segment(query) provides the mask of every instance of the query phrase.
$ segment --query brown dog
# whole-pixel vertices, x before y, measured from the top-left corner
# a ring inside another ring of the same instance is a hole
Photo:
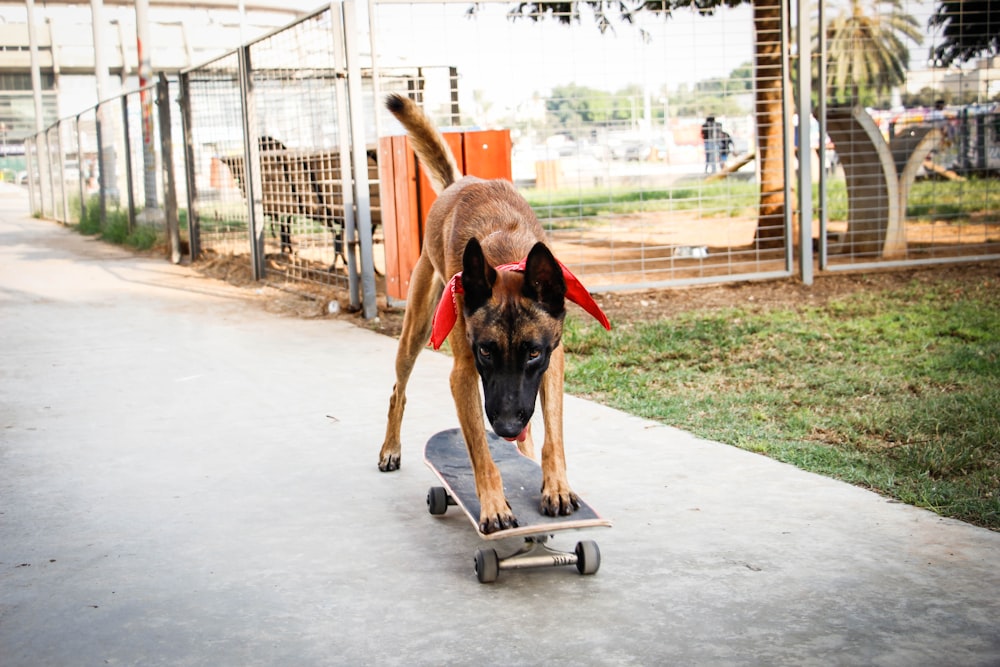
[[[395,94],[387,98],[387,107],[408,131],[411,143],[439,196],[427,213],[422,252],[412,274],[396,361],[396,382],[390,401],[385,439],[380,452],[379,469],[386,472],[400,468],[400,429],[405,401],[405,388],[417,356],[431,336],[437,348],[447,334],[454,357],[450,384],[481,504],[480,529],[486,533],[518,525],[505,498],[500,474],[489,453],[478,385],[482,378],[486,415],[496,434],[515,441],[523,454],[534,457],[529,422],[540,390],[544,425],[542,456],[543,481],[540,512],[550,516],[571,514],[580,505],[566,478],[562,428],[564,358],[560,344],[568,280],[571,296],[608,326],[606,319],[572,275],[556,260],[544,243],[544,232],[531,208],[509,181],[463,177],[439,133],[413,101]],[[435,312],[435,307],[449,278],[448,290]]]

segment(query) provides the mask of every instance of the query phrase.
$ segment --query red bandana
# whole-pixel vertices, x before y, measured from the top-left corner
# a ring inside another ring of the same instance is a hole
[[[440,348],[457,321],[457,303],[454,295],[464,293],[460,271],[449,281],[433,316],[431,338],[430,342],[435,350]],[[612,329],[609,320],[579,280],[569,270],[566,266],[559,262],[567,286],[566,298],[576,303],[601,323],[606,330]],[[506,264],[495,267],[499,271],[505,270],[524,272],[527,259],[525,258],[518,263]]]

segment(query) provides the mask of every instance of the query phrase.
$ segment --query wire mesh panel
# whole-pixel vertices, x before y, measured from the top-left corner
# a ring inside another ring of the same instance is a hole
[[[24,140],[25,156],[25,161],[27,176],[27,183],[29,195],[30,214],[41,216],[42,212],[41,194],[40,189],[39,160],[38,144],[41,134],[28,137]]]
[[[185,159],[184,122],[180,106],[174,103],[179,101],[180,85],[177,79],[168,80],[168,103],[170,107],[172,162],[174,173],[173,183],[175,195],[174,200],[178,209],[178,215],[179,237],[183,248],[182,253],[186,254],[190,252],[189,224],[187,224],[188,210],[188,180],[186,176]],[[162,166],[157,176],[162,184]],[[165,201],[166,193],[163,192],[161,201]],[[156,141],[160,142],[160,133],[158,132]],[[158,147],[162,154],[162,145],[158,143]],[[157,112],[157,124],[160,116]]]
[[[782,94],[785,72],[781,56],[781,6],[778,2],[771,26],[756,27],[751,7],[724,8],[707,17],[678,10],[671,19],[651,12],[636,13],[634,26],[618,21],[602,32],[599,20],[583,5],[580,16],[538,11],[536,5],[525,5],[513,16],[506,4],[479,4],[470,12],[468,4],[385,4],[375,6],[375,39],[382,92],[402,92],[419,99],[435,123],[473,128],[510,128],[513,141],[513,179],[545,225],[558,256],[593,289],[630,288],[645,285],[723,280],[751,275],[787,273]],[[770,69],[757,69],[756,83],[766,82],[777,95],[764,106],[755,104],[754,34],[765,37],[776,56]],[[757,145],[759,124],[769,132],[767,193],[762,192]],[[433,71],[432,65],[451,73],[447,80],[405,77],[406,68]],[[384,134],[402,131],[384,111],[379,119]]]
[[[81,183],[86,173],[86,163],[81,158],[78,142],[77,120],[75,117],[62,120],[58,124],[61,150],[65,161],[62,198],[62,217],[61,221],[65,224],[77,224],[80,220]]]
[[[202,251],[227,255],[246,254],[250,253],[244,160],[239,61],[238,54],[234,52],[185,73],[186,89],[183,94],[189,121],[187,129],[191,160],[187,167],[190,172],[188,182],[194,185],[188,193],[190,224]]]
[[[39,214],[66,224],[76,224],[80,218],[80,187],[82,175],[78,144],[75,117],[58,121],[32,140],[25,142],[26,152],[30,152],[29,184],[32,189],[32,195],[39,197],[33,204]]]
[[[62,221],[64,217],[63,204],[65,170],[67,166],[61,152],[59,140],[59,123],[49,128],[46,132],[46,148],[47,152],[49,195],[43,203],[43,216]]]
[[[52,198],[51,181],[49,165],[48,136],[48,132],[39,132],[34,137],[31,147],[31,151],[27,154],[31,161],[31,169],[29,175],[32,190],[36,195],[34,203],[35,211],[40,217],[50,217],[52,209],[51,198]]]
[[[77,153],[80,172],[82,195],[82,204],[80,210],[79,223],[90,220],[97,221],[100,212],[99,185],[100,174],[99,169],[99,159],[100,155],[97,131],[97,110],[95,106],[82,112],[75,117],[75,128]]]
[[[827,268],[838,269],[884,264],[963,260],[1000,255],[1000,155],[997,129],[1000,124],[1000,64],[994,59],[945,62],[931,58],[947,40],[941,31],[928,29],[931,5],[914,1],[862,3],[856,1],[824,3],[822,43],[818,43],[816,58],[823,65],[820,89],[827,102],[825,117],[829,153],[822,166],[827,172],[824,249]],[[961,18],[969,26],[986,25],[988,16],[975,16],[970,9]]]
[[[102,223],[103,227],[113,226],[117,229],[127,228],[128,222],[129,154],[125,147],[126,138],[121,100],[116,98],[102,103],[96,106],[98,158],[97,162],[99,178],[98,206],[103,213]]]
[[[162,210],[163,194],[159,176],[160,131],[158,115],[151,99],[155,94],[155,87],[124,94],[123,110],[127,140],[122,148],[127,148],[129,186],[131,195],[132,217],[137,223],[153,226],[163,231],[163,215]],[[143,105],[145,99],[149,99],[147,109]]]
[[[268,272],[280,274],[290,279],[329,283],[346,280],[344,185],[340,150],[341,132],[348,129],[338,127],[337,104],[337,73],[330,11],[323,11],[250,45],[249,57],[261,177],[263,210],[269,230],[265,243]],[[372,145],[369,155],[369,174],[372,180],[373,223],[377,224],[379,216],[376,155]]]

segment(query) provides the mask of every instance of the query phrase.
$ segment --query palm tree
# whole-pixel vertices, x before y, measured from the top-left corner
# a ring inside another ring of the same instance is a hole
[[[917,20],[902,10],[902,0],[849,0],[849,4],[826,26],[828,65],[827,91],[829,101],[857,104],[864,93],[884,94],[904,82],[910,56],[904,37],[920,45],[923,39]]]

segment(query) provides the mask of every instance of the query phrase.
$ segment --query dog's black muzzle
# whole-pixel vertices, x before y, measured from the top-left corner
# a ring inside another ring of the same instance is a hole
[[[516,376],[494,377],[488,381],[484,377],[484,394],[486,415],[495,433],[501,437],[508,439],[517,439],[527,426],[533,414],[540,379],[530,379],[517,374]]]

